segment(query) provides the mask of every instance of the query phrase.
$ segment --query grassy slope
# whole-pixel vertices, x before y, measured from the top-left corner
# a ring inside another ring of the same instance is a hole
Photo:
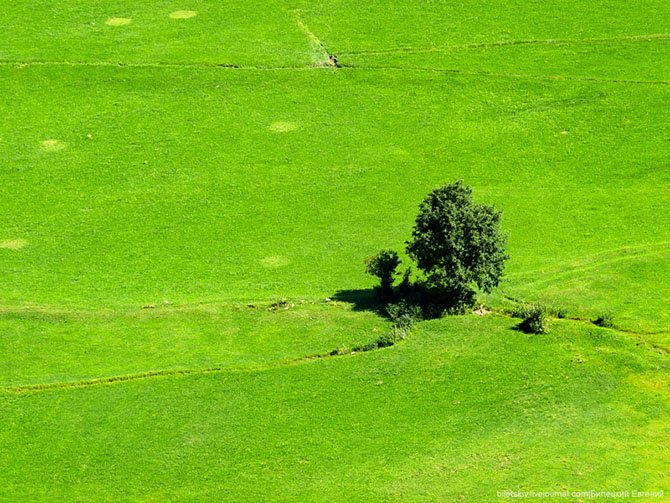
[[[0,58],[12,61],[54,61],[132,63],[199,63],[256,66],[290,66],[314,64],[319,62],[296,21],[295,13],[286,9],[284,3],[274,0],[235,2],[210,2],[203,0],[188,1],[188,6],[181,2],[158,0],[140,3],[128,0],[113,0],[102,3],[79,0],[64,2],[53,2],[45,0],[34,0],[15,4],[0,11],[0,29],[4,35],[0,43]],[[181,10],[195,11],[197,16],[188,19],[171,19],[169,14]],[[130,24],[123,26],[110,26],[105,23],[110,18],[131,19]]]
[[[523,0],[511,0],[503,2],[491,2],[484,0],[464,0],[456,3],[436,2],[402,2],[398,1],[360,2],[353,0],[330,0],[326,2],[305,2],[303,17],[332,53],[343,53],[408,48],[428,48],[525,40],[558,40],[610,38],[670,33],[670,6],[664,0],[645,0],[641,3],[623,3],[617,0],[603,0],[598,2],[541,0],[530,2]]]
[[[2,302],[109,306],[150,303],[166,299],[192,302],[210,298],[270,298],[283,294],[322,298],[341,288],[362,288],[371,284],[360,274],[363,256],[383,246],[402,247],[421,197],[434,185],[461,177],[475,187],[477,197],[505,209],[505,227],[511,231],[509,274],[534,274],[595,255],[637,246],[657,251],[666,264],[669,235],[667,158],[670,148],[663,130],[649,126],[668,122],[667,87],[446,75],[421,72],[343,70],[253,71],[210,69],[74,67],[8,67],[0,68],[2,90],[18,98],[0,105],[10,120],[0,126],[3,183],[0,190],[3,219],[0,240],[23,239],[28,243],[20,250],[0,248],[0,263],[6,272],[0,285]],[[649,312],[662,312],[662,299],[650,299],[629,285],[601,294],[613,309],[650,303]],[[67,147],[54,153],[41,150],[42,140],[61,140]],[[277,123],[293,123],[293,131],[273,131]],[[664,319],[651,317],[644,323],[657,330]],[[657,278],[652,271],[643,280],[652,289]]]
[[[315,304],[296,301],[296,305],[287,309],[270,310],[269,303],[254,303],[255,307],[221,303],[175,306],[159,305],[154,309],[59,312],[30,309],[0,311],[0,345],[3,349],[0,386],[17,386],[76,381],[139,374],[152,371],[234,367],[272,364],[311,355],[320,355],[344,347],[356,347],[375,340],[390,328],[388,322],[371,313],[355,313],[339,302]]]
[[[97,501],[454,501],[497,502],[496,491],[510,488],[531,490],[611,488],[659,489],[667,486],[670,455],[666,444],[668,417],[667,359],[615,332],[566,322],[555,325],[552,336],[530,336],[511,330],[513,320],[470,316],[426,323],[411,341],[393,348],[256,372],[234,372],[175,378],[159,378],[73,390],[56,390],[3,397],[1,412],[5,426],[0,434],[2,501],[92,500]]]
[[[667,330],[668,194],[667,85],[469,75],[467,71],[622,80],[666,80],[667,40],[517,45],[422,52],[426,49],[504,42],[632,37],[668,33],[668,3],[574,2],[463,3],[312,2],[141,4],[118,0],[112,4],[32,2],[1,10],[0,60],[94,62],[101,66],[0,64],[0,113],[8,119],[0,123],[0,334],[2,385],[54,382],[163,369],[255,365],[286,360],[368,340],[383,322],[371,314],[311,305],[280,313],[235,308],[251,299],[322,298],[348,288],[341,298],[365,298],[370,282],[361,276],[361,258],[382,246],[403,247],[419,199],[436,184],[461,177],[474,186],[477,197],[504,208],[512,256],[503,294],[567,305],[573,314],[587,316],[612,308],[620,326],[645,331]],[[494,501],[496,489],[668,488],[668,358],[632,336],[567,322],[559,323],[550,337],[530,337],[511,330],[511,319],[462,317],[423,324],[413,340],[391,349],[270,369],[146,379],[88,388],[0,396],[0,501],[68,499],[104,501],[227,500],[445,501]],[[306,27],[344,62],[366,68],[334,70],[311,68],[325,57]],[[167,66],[163,63],[303,67],[277,71]],[[182,8],[198,11],[195,18],[174,21],[167,15]],[[103,24],[111,16],[133,18],[127,27]],[[171,300],[173,307],[142,311],[141,305]],[[414,70],[409,67],[456,69],[466,75]],[[63,150],[45,152],[43,140],[62,141]],[[667,347],[667,332],[643,338]],[[404,49],[389,55],[352,53]]]
[[[670,56],[670,41],[667,37],[599,42],[547,42],[486,46],[461,46],[434,49],[402,50],[347,54],[338,58],[341,64],[360,68],[381,67],[439,69],[450,71],[518,75],[526,75],[559,80],[566,79],[601,79],[617,81],[646,82],[663,82],[670,86],[670,71],[665,63]]]

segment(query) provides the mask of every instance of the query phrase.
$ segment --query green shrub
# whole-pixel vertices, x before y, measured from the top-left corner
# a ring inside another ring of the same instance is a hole
[[[528,307],[525,319],[519,326],[520,329],[528,333],[543,334],[548,332],[550,321],[546,307],[541,304],[537,303]]]
[[[388,347],[392,346],[399,340],[400,340],[394,332],[390,332],[392,333],[387,333],[383,334],[377,339],[376,344],[378,348]]]
[[[614,314],[610,311],[605,311],[600,314],[593,323],[601,327],[610,328],[614,327]]]
[[[388,250],[380,250],[377,254],[369,256],[364,261],[366,267],[365,272],[380,279],[379,291],[381,300],[387,302],[393,300],[393,283],[397,268],[401,262],[396,251]]]
[[[563,319],[567,318],[568,314],[568,311],[566,307],[562,306],[555,307],[557,308],[552,309],[553,314],[559,319]]]
[[[513,305],[509,311],[510,315],[515,318],[520,318],[524,319],[528,317],[530,313],[531,305],[523,303],[518,303]]]

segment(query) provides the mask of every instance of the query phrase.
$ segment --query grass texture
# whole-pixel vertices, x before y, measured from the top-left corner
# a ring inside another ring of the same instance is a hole
[[[273,1],[215,2],[50,2],[9,2],[0,14],[0,206],[0,501],[498,501],[501,490],[670,490],[668,381],[670,242],[669,108],[670,10],[668,2],[520,2]],[[540,301],[572,318],[553,321],[549,335],[527,335],[515,329],[520,321],[496,314],[455,317],[420,323],[408,340],[389,348],[350,353],[391,329],[372,307],[372,280],[363,274],[363,258],[382,248],[404,249],[420,200],[434,187],[460,178],[473,187],[475,198],[503,209],[511,259],[502,286],[482,301],[500,310],[517,301]],[[613,330],[592,325],[601,313],[612,313]]]

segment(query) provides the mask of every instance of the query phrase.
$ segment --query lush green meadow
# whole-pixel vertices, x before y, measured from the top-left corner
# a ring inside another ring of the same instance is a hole
[[[665,2],[394,2],[204,2],[51,2],[33,0],[0,9],[0,234],[0,501],[498,501],[496,490],[670,490],[668,355],[670,346],[670,5]],[[537,301],[566,309],[571,320],[556,321],[548,335],[530,337],[513,329],[518,321],[495,313],[422,322],[408,341],[391,348],[347,354],[389,330],[389,322],[371,309],[372,279],[363,275],[363,258],[381,248],[404,249],[420,201],[434,186],[460,178],[474,188],[475,198],[503,209],[511,259],[501,288],[481,301],[501,311],[515,301]],[[614,314],[615,330],[596,328],[590,321],[606,311]]]

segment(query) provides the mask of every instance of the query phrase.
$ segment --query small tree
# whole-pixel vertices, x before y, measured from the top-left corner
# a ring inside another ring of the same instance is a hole
[[[471,188],[459,181],[437,188],[427,196],[421,204],[412,235],[411,241],[407,243],[407,253],[425,274],[429,286],[436,288],[450,305],[445,307],[460,308],[473,305],[475,297],[475,286],[488,293],[499,284],[504,268],[504,262],[508,257],[505,253],[506,237],[500,230],[501,211],[496,211],[494,207],[473,202]]]
[[[379,278],[380,280],[380,296],[383,301],[391,301],[393,298],[393,283],[397,268],[400,262],[397,252],[390,250],[380,250],[377,254],[367,257],[364,262],[366,266],[365,272]]]

